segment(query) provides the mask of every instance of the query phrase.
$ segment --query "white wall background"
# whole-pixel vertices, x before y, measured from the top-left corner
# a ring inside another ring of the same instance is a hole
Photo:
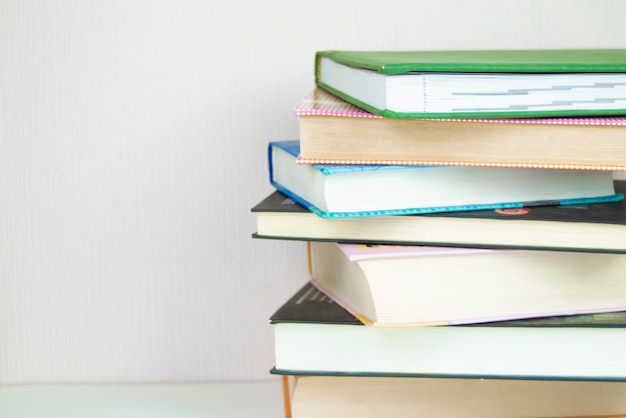
[[[266,318],[306,280],[304,243],[251,240],[256,220],[248,210],[271,191],[266,174],[265,148],[268,141],[297,138],[297,121],[291,110],[313,86],[313,54],[318,49],[440,49],[626,47],[626,2],[617,0],[529,1],[406,0],[226,1],[172,0],[0,0],[0,384],[36,382],[252,380],[267,379],[273,356],[271,330]]]

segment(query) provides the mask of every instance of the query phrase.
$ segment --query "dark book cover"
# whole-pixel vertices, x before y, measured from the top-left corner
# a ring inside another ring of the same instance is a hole
[[[296,323],[318,323],[350,325],[363,325],[362,323],[327,296],[316,288],[312,283],[308,282],[299,290],[270,317],[270,323],[283,323],[287,322]]]
[[[622,200],[617,202],[569,205],[532,206],[520,208],[437,213],[414,215],[396,215],[388,222],[396,222],[400,225],[410,225],[414,219],[417,223],[420,218],[430,218],[460,220],[477,220],[493,222],[494,227],[500,228],[499,222],[521,222],[520,229],[526,221],[534,225],[545,223],[548,228],[557,223],[567,226],[579,226],[587,223],[591,228],[596,225],[601,228],[596,231],[590,228],[589,233],[598,232],[596,239],[604,245],[605,236],[614,240],[607,248],[600,247],[588,240],[582,245],[575,245],[563,247],[552,242],[550,237],[572,232],[549,232],[553,235],[538,235],[536,243],[519,245],[508,242],[506,237],[502,242],[470,242],[458,243],[450,240],[435,241],[421,238],[418,233],[409,241],[402,239],[367,239],[351,237],[348,232],[343,236],[324,237],[301,235],[295,230],[293,236],[281,236],[253,233],[252,238],[271,239],[321,241],[372,243],[447,246],[468,246],[484,248],[511,248],[626,253],[626,237],[623,244],[606,234],[605,226],[610,226],[618,229],[614,234],[626,233],[626,201]],[[312,212],[278,191],[274,191],[250,210],[254,213],[279,213],[316,217]],[[626,181],[615,181],[615,191],[619,194],[626,194]],[[360,219],[358,225],[359,229],[366,228],[368,219]],[[342,219],[344,227],[354,220]],[[326,222],[333,222],[337,220],[322,220]],[[373,223],[378,221],[374,218]]]
[[[271,324],[280,326],[281,323],[300,324],[304,327],[326,324],[367,327],[318,290],[311,283],[307,283],[270,317]],[[543,374],[529,374],[507,373],[502,374],[484,373],[437,373],[360,371],[306,370],[272,367],[269,373],[279,375],[318,375],[393,376],[402,377],[481,378],[486,379],[563,380],[610,381],[624,381],[624,376],[601,376],[583,374],[579,375]],[[626,312],[610,312],[604,313],[546,317],[465,325],[454,325],[449,327],[490,327],[544,327],[607,328],[626,328]],[[563,349],[567,349],[566,343]]]
[[[330,324],[355,325],[365,326],[357,319],[317,289],[312,283],[308,282],[270,317],[270,323],[296,323],[313,324],[317,323]],[[626,311],[617,312],[556,316],[501,321],[475,324],[451,325],[455,327],[613,327],[626,328]]]

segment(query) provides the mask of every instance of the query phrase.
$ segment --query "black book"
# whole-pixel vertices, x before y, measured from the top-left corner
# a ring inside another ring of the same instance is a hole
[[[618,202],[559,206],[540,206],[511,209],[456,212],[429,214],[326,219],[320,217],[276,190],[250,210],[257,216],[257,231],[252,236],[256,238],[367,243],[473,247],[482,248],[506,248],[626,253],[626,204],[623,200]],[[616,193],[626,194],[626,181],[615,181]]]
[[[626,350],[626,312],[618,312],[552,317],[452,326],[379,328],[366,326],[314,287],[311,283],[307,283],[269,318],[275,334],[275,366],[271,373],[290,375],[345,375],[525,379],[626,381],[626,364],[623,354]]]

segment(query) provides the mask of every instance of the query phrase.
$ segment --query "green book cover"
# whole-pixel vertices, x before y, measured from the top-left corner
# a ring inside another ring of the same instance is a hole
[[[626,49],[561,49],[557,50],[475,50],[423,51],[352,51],[328,50],[316,52],[315,67],[315,82],[317,86],[365,110],[384,117],[413,119],[426,118],[482,118],[521,117],[619,115],[626,114]],[[408,76],[414,79],[407,82]]]
[[[425,72],[523,73],[626,72],[626,49],[562,49],[558,50],[471,50],[415,51],[317,51],[318,57],[327,57],[337,62],[356,67],[373,70],[383,74],[403,74],[416,71]]]

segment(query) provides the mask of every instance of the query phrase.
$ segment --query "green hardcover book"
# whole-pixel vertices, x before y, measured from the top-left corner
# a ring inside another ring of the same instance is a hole
[[[355,105],[381,116],[395,118],[519,117],[613,115],[626,113],[626,49],[570,49],[564,50],[387,51],[317,51],[315,62],[315,84]]]

